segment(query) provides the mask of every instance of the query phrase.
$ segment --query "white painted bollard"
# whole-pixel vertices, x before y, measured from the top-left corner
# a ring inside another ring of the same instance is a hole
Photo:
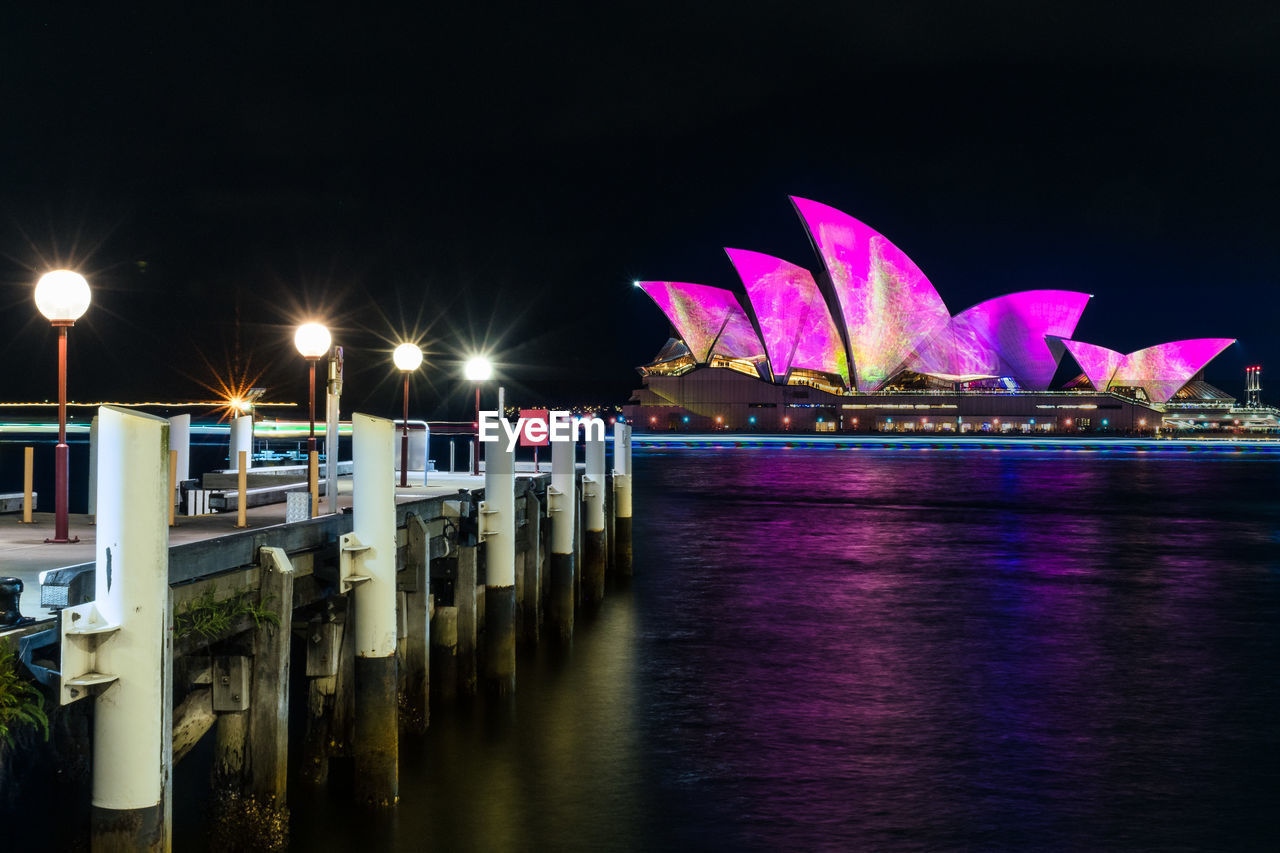
[[[175,505],[180,501],[180,484],[184,481],[190,479],[190,434],[191,416],[187,414],[174,416],[169,418],[169,444],[171,452],[177,452],[177,457],[175,469],[172,473],[172,478],[176,485],[172,499]]]
[[[190,436],[191,414],[176,415],[169,418],[170,430],[169,446],[171,450],[176,450],[178,454],[176,474],[176,480],[180,482],[190,479]]]
[[[484,542],[487,568],[485,596],[485,627],[486,641],[485,676],[487,688],[499,695],[506,695],[515,689],[516,672],[515,641],[515,549],[514,448],[508,449],[503,441],[490,444],[486,451],[485,482],[485,499],[480,506],[480,531]]]
[[[619,423],[614,426],[614,497],[615,501],[614,538],[616,569],[623,576],[632,576],[632,513],[631,428],[629,424]]]
[[[96,414],[91,420],[90,427],[90,450],[88,483],[87,510],[91,523],[96,524],[97,476],[98,441],[97,437],[98,425],[98,418]]]
[[[423,452],[423,486],[427,486],[428,482],[429,470],[431,466],[430,453],[430,424],[423,421],[423,436],[422,440]]]
[[[604,491],[606,487],[605,442],[602,435],[598,440],[588,437],[585,442],[586,458],[585,474],[583,480],[583,569],[582,586],[584,599],[597,603],[603,600],[607,557],[607,545],[605,537],[605,520]]]
[[[353,533],[342,536],[342,589],[353,589],[355,608],[355,730],[353,747],[357,798],[370,805],[392,805],[398,800],[398,746],[396,646],[397,636],[395,472],[393,463],[395,434],[393,421],[357,413],[353,415]]]
[[[92,825],[93,849],[163,850],[169,848],[165,802],[170,784],[172,724],[170,706],[172,654],[169,632],[168,539],[167,521],[169,424],[165,419],[106,406],[99,408],[99,441],[96,550],[96,598],[93,604],[104,623],[120,629],[97,645],[95,671],[118,677],[98,695],[94,715]]]
[[[576,484],[575,443],[558,440],[552,443],[552,476],[547,491],[551,546],[549,571],[550,595],[547,605],[548,616],[562,642],[571,639],[574,627],[575,583],[575,524]]]
[[[253,436],[252,431],[253,415],[244,415],[232,419],[230,426],[228,468],[237,468],[239,451],[245,451],[249,460],[249,468],[252,468],[252,442]]]
[[[341,347],[332,347],[328,365],[328,380],[326,388],[326,420],[325,441],[326,465],[326,509],[331,514],[339,512],[337,483],[340,442],[339,433],[340,403],[343,381],[343,351]]]

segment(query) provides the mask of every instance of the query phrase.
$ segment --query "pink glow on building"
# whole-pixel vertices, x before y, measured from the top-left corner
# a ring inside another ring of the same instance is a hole
[[[799,213],[824,264],[838,300],[849,339],[858,391],[875,391],[906,366],[921,343],[949,322],[950,316],[937,291],[911,259],[879,233],[845,213],[817,202],[792,196],[792,201]]]
[[[794,368],[810,369],[840,376],[847,386],[849,382],[849,371],[843,343],[823,297],[809,270],[767,254],[727,248],[726,252],[743,282],[759,325],[773,374],[779,382]]]
[[[1063,344],[1076,360],[1095,389],[1101,391],[1111,388],[1141,388],[1151,402],[1162,403],[1169,401],[1186,383],[1232,343],[1234,339],[1207,338],[1183,340],[1161,344],[1124,355],[1105,347],[1064,339]]]
[[[708,363],[713,352],[733,358],[756,358],[764,355],[764,349],[737,298],[731,291],[705,285],[681,282],[651,281],[636,284],[651,297],[668,318],[698,363]]]
[[[1103,347],[1078,341],[1064,339],[1061,343],[1076,361],[1095,390],[1106,391],[1117,368],[1124,360],[1125,356],[1119,352]]]
[[[1113,386],[1141,387],[1152,402],[1165,403],[1214,358],[1233,343],[1233,339],[1206,338],[1170,342],[1151,347],[1129,354],[1117,368],[1111,380]]]

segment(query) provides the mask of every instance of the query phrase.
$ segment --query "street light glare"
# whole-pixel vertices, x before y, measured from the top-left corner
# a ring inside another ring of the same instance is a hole
[[[38,309],[46,318],[55,323],[72,323],[83,315],[89,306],[91,297],[89,285],[83,276],[71,270],[56,270],[44,274],[39,280],[35,289],[35,299]]]
[[[466,362],[464,370],[466,378],[471,381],[484,381],[490,379],[493,374],[493,369],[492,364],[489,359],[483,356],[476,356],[471,358]]]
[[[300,354],[307,358],[319,358],[325,355],[331,347],[331,336],[326,327],[318,323],[311,322],[299,326],[295,334],[295,345]]]
[[[402,371],[412,371],[417,369],[423,361],[423,355],[421,349],[414,343],[402,343],[396,347],[393,353],[393,360],[396,367]]]

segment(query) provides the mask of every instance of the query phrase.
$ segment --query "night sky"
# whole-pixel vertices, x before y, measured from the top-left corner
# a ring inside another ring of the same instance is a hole
[[[1244,364],[1258,362],[1280,382],[1276,316],[1280,6],[1162,4],[1141,15],[1129,4],[964,3],[693,3],[425,4],[416,13],[356,11],[351,4],[214,3],[134,12],[128,4],[8,3],[0,30],[4,128],[0,136],[0,266],[4,401],[55,398],[55,336],[33,305],[32,286],[42,270],[69,264],[89,277],[95,304],[71,332],[72,399],[206,399],[216,376],[254,376],[272,399],[305,401],[305,364],[292,348],[293,326],[315,316],[328,321],[348,356],[344,408],[393,415],[400,399],[389,350],[407,335],[424,343],[429,363],[415,392],[432,418],[464,413],[468,386],[457,378],[461,354],[484,346],[496,355],[510,400],[621,403],[668,334],[665,318],[631,283],[633,279],[677,279],[742,289],[720,247],[759,249],[817,269],[820,265],[786,196],[799,194],[843,209],[885,234],[920,264],[953,312],[1007,291],[1055,286],[1095,293],[1075,337],[1126,352],[1167,340],[1215,335],[1240,339],[1210,367],[1209,378],[1241,397]]]

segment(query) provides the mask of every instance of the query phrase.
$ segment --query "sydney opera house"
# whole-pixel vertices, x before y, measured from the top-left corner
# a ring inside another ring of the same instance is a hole
[[[1173,422],[1206,423],[1230,411],[1235,399],[1203,381],[1203,368],[1234,341],[1223,337],[1175,341],[1124,354],[1072,337],[1091,294],[1062,290],[1029,290],[995,297],[953,315],[919,266],[885,237],[847,214],[816,201],[791,198],[821,263],[815,270],[755,251],[725,249],[745,293],[702,284],[668,281],[636,282],[669,319],[673,334],[653,362],[639,368],[644,383],[623,410],[638,429],[681,430],[996,432],[1152,432]]]

